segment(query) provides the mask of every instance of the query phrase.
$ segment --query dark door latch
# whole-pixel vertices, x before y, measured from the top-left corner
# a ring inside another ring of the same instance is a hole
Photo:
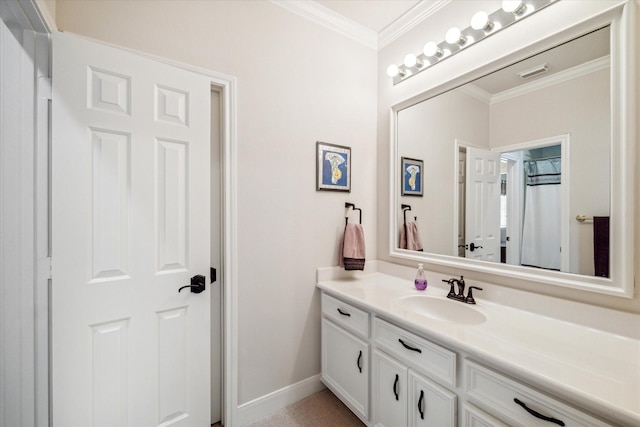
[[[472,253],[474,250],[483,248],[482,246],[476,245],[472,242],[471,244],[470,242],[469,249]]]
[[[191,292],[194,293],[200,293],[204,291],[206,287],[205,284],[206,279],[205,276],[200,275],[196,275],[191,278],[191,283],[190,285],[186,285],[179,288],[179,292],[186,288],[191,288]]]

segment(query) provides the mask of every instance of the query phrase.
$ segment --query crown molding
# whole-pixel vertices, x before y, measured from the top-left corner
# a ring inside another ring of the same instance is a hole
[[[422,22],[442,8],[451,2],[451,0],[439,0],[431,2],[420,2],[411,9],[380,32],[377,39],[377,46],[379,50],[387,46]]]
[[[352,39],[374,50],[378,50],[378,36],[376,32],[341,15],[328,8],[310,0],[282,1],[284,0],[269,0],[270,2],[334,31]]]

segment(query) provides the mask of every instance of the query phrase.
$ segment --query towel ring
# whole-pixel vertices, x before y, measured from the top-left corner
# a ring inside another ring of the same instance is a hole
[[[405,228],[407,223],[406,213],[411,210],[411,206],[407,204],[403,204],[402,203],[401,208],[403,211],[404,218],[404,222]],[[414,216],[414,218],[417,222],[417,216]]]
[[[356,208],[355,205],[356,204],[345,202],[345,208],[351,208],[354,210],[358,210],[359,212],[359,224],[362,224],[362,212],[361,208]],[[347,217],[345,217],[345,227],[348,223],[349,218]]]

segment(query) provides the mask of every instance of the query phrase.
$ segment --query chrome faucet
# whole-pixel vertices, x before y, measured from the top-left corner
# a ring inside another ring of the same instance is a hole
[[[465,298],[464,292],[466,285],[463,276],[460,276],[460,279],[452,278],[445,280],[443,279],[442,281],[449,284],[450,288],[447,298],[452,299],[470,304],[476,304],[475,300],[472,293],[472,289],[483,290],[482,288],[474,286],[470,286],[468,292],[467,296]],[[456,283],[458,286],[458,294],[455,293],[455,287]]]

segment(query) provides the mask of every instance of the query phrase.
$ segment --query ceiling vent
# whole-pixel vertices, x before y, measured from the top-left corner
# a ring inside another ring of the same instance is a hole
[[[545,63],[519,73],[517,74],[523,79],[527,79],[539,75],[548,71],[549,69],[548,65]]]

